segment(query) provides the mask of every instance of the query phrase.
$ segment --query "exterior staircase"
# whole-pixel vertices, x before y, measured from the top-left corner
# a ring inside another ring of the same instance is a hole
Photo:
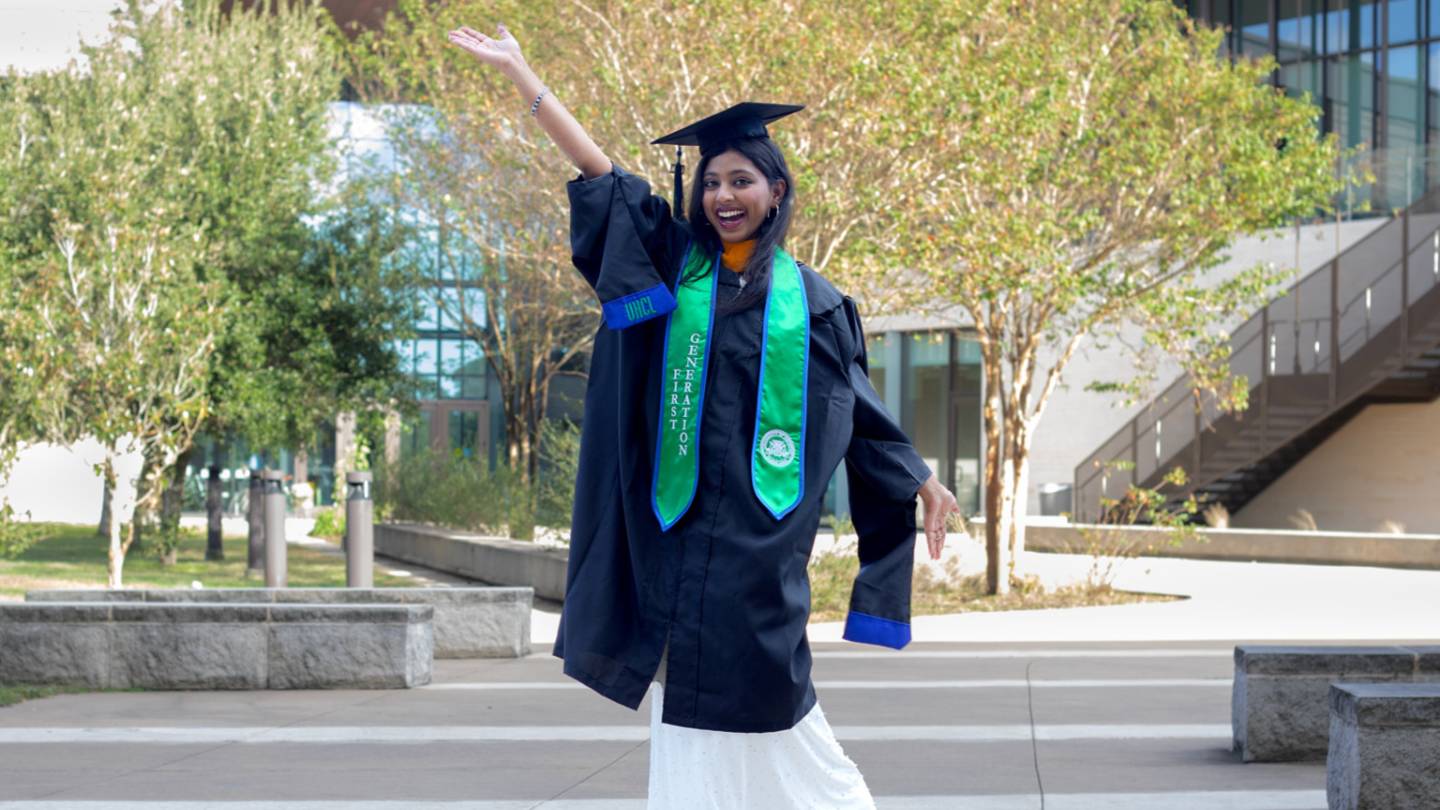
[[[1104,500],[1122,498],[1130,486],[1157,488],[1168,471],[1178,466],[1186,472],[1187,486],[1170,494],[1177,500],[1193,493],[1236,512],[1370,403],[1429,402],[1440,396],[1440,190],[1429,193],[1328,262],[1309,273],[1231,333],[1231,371],[1244,374],[1250,386],[1248,409],[1235,414],[1221,414],[1210,398],[1196,396],[1187,377],[1179,378],[1075,469],[1073,521],[1094,522],[1105,518]]]

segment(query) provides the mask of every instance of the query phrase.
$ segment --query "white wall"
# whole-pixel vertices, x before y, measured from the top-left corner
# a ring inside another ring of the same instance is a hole
[[[1440,533],[1440,509],[1436,505],[1436,493],[1440,493],[1440,401],[1422,404],[1381,404],[1368,406],[1332,436],[1319,445],[1232,517],[1231,525],[1238,528],[1303,528],[1290,520],[1304,510],[1310,513],[1320,531]]]
[[[93,466],[104,458],[99,444],[91,439],[69,448],[50,444],[32,445],[22,450],[8,480],[0,481],[0,502],[8,501],[22,520],[28,512],[32,521],[99,524],[104,485]],[[133,479],[139,475],[142,460],[137,452],[122,457],[117,466],[117,473],[122,481],[130,481],[133,494]],[[128,519],[130,503],[120,504],[121,520]]]
[[[1126,379],[1134,373],[1135,364],[1129,352],[1116,346],[1103,350],[1091,345],[1082,347],[1070,363],[1046,411],[1033,445],[1029,513],[1039,514],[1038,488],[1047,482],[1072,483],[1075,467],[1120,429],[1149,399],[1128,408],[1117,407],[1118,395],[1087,392],[1083,389],[1092,381]],[[1228,250],[1226,262],[1206,276],[1214,283],[1267,260],[1282,268],[1295,267],[1296,231],[1292,228],[1240,239]],[[1385,222],[1378,218],[1351,222],[1303,227],[1300,234],[1300,266],[1307,274],[1337,253],[1337,229],[1339,250],[1343,250]],[[1163,364],[1152,397],[1178,378],[1178,368],[1173,364]],[[1235,325],[1243,322],[1252,313],[1246,313]]]

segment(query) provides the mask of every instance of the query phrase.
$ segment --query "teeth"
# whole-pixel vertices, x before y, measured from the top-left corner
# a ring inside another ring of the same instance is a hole
[[[740,217],[744,215],[744,211],[726,211],[724,212],[717,212],[718,217],[725,219]]]

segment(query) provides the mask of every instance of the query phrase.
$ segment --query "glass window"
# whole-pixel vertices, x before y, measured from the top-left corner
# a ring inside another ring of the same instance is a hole
[[[424,287],[419,293],[419,302],[416,328],[421,330],[437,328],[440,317],[434,288]]]
[[[978,514],[980,510],[982,465],[981,451],[982,417],[981,407],[982,371],[978,344],[973,340],[961,339],[956,341],[956,360],[952,380],[952,426],[953,466],[951,488],[961,508],[967,515]]]
[[[1326,60],[1328,76],[1328,91],[1331,104],[1330,129],[1338,134],[1342,147],[1346,148],[1362,143],[1374,145],[1373,134],[1374,102],[1373,94],[1374,70],[1374,52],[1364,52]]]
[[[1322,94],[1322,63],[1316,59],[1282,65],[1279,70],[1280,85],[1288,95],[1298,99],[1304,98],[1308,92],[1311,103],[1318,104]],[[1317,127],[1323,123],[1317,120]]]
[[[1386,150],[1388,157],[1384,165],[1384,177],[1376,177],[1382,184],[1384,196],[1383,208],[1405,207],[1423,190],[1424,129],[1422,120],[1425,88],[1421,80],[1419,46],[1390,48],[1386,57]]]
[[[1233,19],[1231,13],[1230,0],[1213,0],[1211,14],[1213,25],[1218,28],[1226,29],[1228,33],[1222,40],[1218,56],[1228,56],[1233,50],[1232,40],[1234,35],[1231,29]]]
[[[1419,3],[1415,0],[1390,0],[1387,9],[1388,18],[1387,25],[1387,43],[1400,43],[1412,41],[1419,37]]]
[[[449,446],[452,452],[465,458],[473,458],[478,447],[479,431],[479,413],[474,411],[451,410],[449,414],[448,424],[449,432]]]
[[[486,382],[485,377],[481,376],[467,375],[459,378],[460,386],[460,398],[470,400],[480,400],[486,398]]]
[[[1269,34],[1269,0],[1242,0],[1238,4],[1239,19],[1236,26],[1239,32],[1240,42],[1240,53],[1253,57],[1270,53]]]
[[[447,376],[453,376],[459,373],[464,361],[465,345],[468,341],[462,338],[448,338],[439,340],[440,352],[440,361],[439,365],[440,373]]]
[[[1375,24],[1376,4],[1371,0],[1326,0],[1325,27],[1326,53],[1336,54],[1375,46]]]
[[[402,423],[401,430],[400,446],[402,457],[408,457],[424,451],[429,447],[430,426],[432,414],[429,410],[422,410],[414,417]]]
[[[867,335],[866,345],[866,360],[868,375],[872,386],[883,400],[886,386],[886,370],[884,361],[886,345],[884,334]]]
[[[1315,24],[1316,13],[1315,0],[1279,0],[1277,23],[1277,57],[1280,61],[1285,62],[1312,57],[1321,51],[1321,44],[1317,39],[1319,30]]]
[[[917,450],[933,471],[943,470],[947,440],[947,411],[949,400],[949,334],[911,333],[906,335],[902,356],[904,364],[902,388],[902,425]]]
[[[1428,127],[1430,131],[1429,142],[1433,144],[1440,143],[1440,43],[1427,46],[1424,70],[1426,77],[1426,92],[1428,96]],[[1435,0],[1434,7],[1440,7],[1440,0]],[[1432,167],[1431,172],[1432,177],[1436,175],[1436,169]]]
[[[435,375],[438,370],[437,346],[435,340],[426,338],[415,341],[415,353],[414,372],[419,375]]]

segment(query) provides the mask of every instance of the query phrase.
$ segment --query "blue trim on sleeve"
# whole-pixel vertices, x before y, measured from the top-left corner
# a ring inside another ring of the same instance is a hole
[[[634,293],[603,303],[602,307],[606,324],[613,330],[620,330],[655,317],[668,314],[676,308],[676,301],[674,296],[666,285],[662,283],[642,291]]]
[[[907,623],[878,617],[852,610],[848,613],[843,634],[845,640],[902,649],[911,641],[911,626]]]

